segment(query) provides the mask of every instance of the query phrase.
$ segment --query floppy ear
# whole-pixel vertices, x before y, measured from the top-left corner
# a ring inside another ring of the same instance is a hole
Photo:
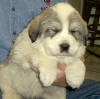
[[[28,33],[29,31],[29,36],[32,42],[34,42],[38,39],[37,38],[41,36],[40,30],[38,29],[40,29],[40,25],[42,21],[44,21],[47,17],[51,16],[53,11],[52,11],[51,7],[47,8],[46,7],[45,11],[44,11],[39,15],[36,17],[30,22],[28,28],[29,26],[29,30]]]
[[[29,31],[28,29],[29,36],[32,42],[35,42],[37,39],[39,35],[39,26],[41,18],[41,15],[38,16],[30,22],[29,27]]]

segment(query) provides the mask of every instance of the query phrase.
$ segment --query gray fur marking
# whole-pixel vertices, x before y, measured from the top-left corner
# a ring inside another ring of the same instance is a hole
[[[75,12],[73,13],[69,16],[69,32],[73,34],[72,35],[77,39],[75,40],[78,40],[82,43],[84,43],[85,38],[87,35],[87,26],[83,19],[82,19],[78,13]]]
[[[56,17],[58,16],[55,16],[51,15],[53,16],[48,16],[46,19],[41,22],[40,27],[40,32],[45,36],[43,37],[51,37],[52,38],[53,37],[61,31],[61,26],[62,28],[60,20]],[[43,34],[43,33],[44,33],[45,34]]]

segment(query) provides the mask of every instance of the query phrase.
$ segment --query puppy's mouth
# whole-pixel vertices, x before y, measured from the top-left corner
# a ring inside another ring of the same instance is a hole
[[[54,56],[68,56],[73,57],[77,55],[78,51],[79,50],[74,50],[72,51],[67,45],[66,47],[60,48],[58,52],[54,53],[51,54]]]
[[[68,52],[64,52],[63,50],[63,52],[61,51],[58,53],[53,53],[52,56],[58,56],[56,57],[63,56],[68,56],[73,57],[74,55]]]
[[[55,49],[46,50],[49,48],[45,49],[44,49],[47,55],[52,56],[57,56],[55,57],[63,56],[67,56],[74,57],[77,53],[78,49],[73,48],[75,49],[73,49],[70,45],[66,43],[63,43],[59,45],[60,46]]]

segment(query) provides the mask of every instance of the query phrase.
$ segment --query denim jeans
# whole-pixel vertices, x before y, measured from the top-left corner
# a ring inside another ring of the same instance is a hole
[[[81,87],[77,89],[74,89],[74,90],[70,88],[67,88],[66,93],[67,91],[67,99],[100,99],[100,81],[86,80],[85,81]]]

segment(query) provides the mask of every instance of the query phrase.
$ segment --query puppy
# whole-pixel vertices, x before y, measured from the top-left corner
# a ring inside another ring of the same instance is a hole
[[[16,39],[14,45],[13,45],[9,56],[8,59],[1,64],[0,75],[0,87],[2,91],[3,95],[2,94],[3,99],[21,99],[22,96],[27,97],[42,97],[46,99],[66,99],[66,94],[65,89],[60,87],[52,86],[52,84],[56,78],[57,72],[57,64],[59,63],[63,63],[67,65],[67,69],[65,70],[66,80],[69,85],[73,88],[78,88],[83,83],[85,74],[85,66],[81,60],[80,61],[80,57],[84,55],[85,51],[84,40],[87,34],[87,28],[86,24],[80,16],[78,12],[70,5],[66,3],[59,3],[47,9],[46,10],[30,22],[26,28],[22,31]],[[37,78],[35,73],[30,68],[29,62],[39,70],[40,74],[40,76],[39,74],[40,79]]]

